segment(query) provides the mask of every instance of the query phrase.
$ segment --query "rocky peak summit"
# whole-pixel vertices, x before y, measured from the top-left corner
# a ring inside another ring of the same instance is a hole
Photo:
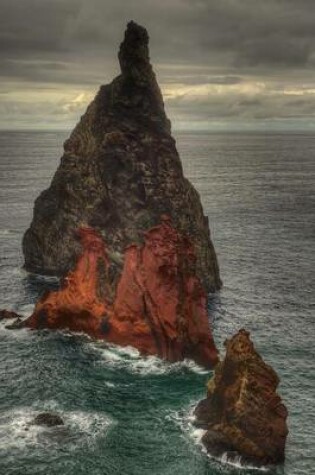
[[[133,21],[130,21],[127,25],[124,40],[121,44],[118,56],[122,74],[126,77],[132,78],[136,82],[142,82],[145,78],[149,78],[153,74],[152,67],[150,63],[149,52],[149,36],[146,29]]]
[[[64,154],[49,188],[41,193],[35,202],[33,220],[23,239],[23,249],[25,257],[25,268],[30,271],[43,274],[64,275],[73,267],[82,249],[76,238],[75,230],[83,226],[87,226],[99,232],[107,243],[109,252],[122,260],[125,248],[130,244],[143,242],[144,231],[156,226],[163,214],[171,216],[175,229],[189,236],[195,247],[197,259],[197,273],[207,290],[219,288],[221,284],[215,252],[210,238],[208,218],[204,216],[198,193],[184,176],[180,159],[171,132],[170,122],[165,113],[162,95],[149,59],[149,37],[146,29],[133,22],[129,22],[118,55],[122,73],[109,84],[101,86],[99,91],[64,144]]]
[[[170,132],[170,122],[167,118],[164,109],[163,98],[159,87],[150,61],[149,52],[149,36],[146,29],[133,21],[127,23],[124,39],[120,46],[118,57],[121,69],[121,75],[114,79],[112,86],[112,106],[118,114],[122,112],[130,117],[131,112],[138,114],[138,120],[142,117],[144,117],[149,126]]]

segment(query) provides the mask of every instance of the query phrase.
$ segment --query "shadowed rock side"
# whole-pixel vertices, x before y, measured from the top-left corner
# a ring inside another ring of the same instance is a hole
[[[31,328],[68,329],[74,331],[80,331],[122,346],[130,345],[138,349],[142,354],[157,355],[170,361],[176,361],[189,358],[206,367],[212,367],[218,362],[217,353],[211,334],[206,307],[206,295],[196,273],[196,258],[193,246],[189,238],[185,237],[175,230],[168,217],[164,216],[160,225],[152,228],[144,233],[144,245],[130,245],[126,250],[118,284],[114,281],[117,275],[116,268],[122,264],[110,258],[102,239],[93,229],[83,228],[79,230],[83,250],[74,270],[69,273],[59,291],[46,293],[37,304],[31,317],[24,324]]]
[[[100,232],[105,239],[111,253],[121,254],[127,245],[141,242],[142,231],[158,224],[160,215],[165,213],[171,216],[177,229],[189,235],[195,246],[197,257],[197,272],[207,290],[217,289],[221,285],[216,257],[209,233],[208,218],[204,216],[198,193],[184,176],[180,159],[170,132],[170,123],[165,114],[162,96],[149,60],[148,35],[145,29],[133,22],[129,22],[119,53],[121,74],[108,85],[103,85],[64,145],[64,152],[58,169],[49,188],[41,193],[35,202],[33,220],[23,239],[23,248],[26,269],[35,273],[63,275],[72,268],[80,251],[73,232],[84,223]]]
[[[199,403],[195,411],[196,420],[194,424],[207,430],[202,439],[203,443],[210,454],[219,457],[226,453],[232,458],[240,454],[243,463],[251,463],[259,466],[282,463],[285,456],[285,444],[288,431],[286,422],[287,410],[276,391],[279,381],[278,376],[271,367],[266,364],[255,350],[248,333],[244,330],[240,330],[235,336],[226,342],[226,355],[224,361],[216,365],[214,377],[208,382],[208,393],[207,398]]]

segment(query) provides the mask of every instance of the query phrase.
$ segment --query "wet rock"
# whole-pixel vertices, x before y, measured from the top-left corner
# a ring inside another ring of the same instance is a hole
[[[285,445],[288,432],[286,420],[287,416],[287,410],[276,390],[279,383],[278,377],[272,368],[266,364],[255,350],[248,333],[244,330],[240,330],[233,338],[226,342],[226,355],[224,360],[216,366],[214,377],[209,381],[207,398],[199,403],[195,411],[196,418],[195,422],[197,426],[207,430],[202,439],[203,444],[211,455],[219,457],[226,454],[232,457],[238,455],[244,463],[250,463],[258,466],[282,463],[285,457]]]
[[[57,414],[52,413],[48,412],[44,412],[39,414],[38,414],[30,424],[32,425],[36,425],[50,427],[59,426],[64,425],[64,422],[62,418]]]
[[[4,320],[15,319],[21,319],[20,315],[13,311],[9,311],[4,309],[2,310],[0,310],[0,321]]]
[[[74,270],[67,275],[59,292],[47,292],[36,305],[33,315],[26,321],[26,325],[31,328],[67,329],[88,334],[122,346],[132,346],[138,349],[142,354],[159,356],[170,361],[177,361],[189,358],[206,367],[213,367],[218,361],[217,351],[212,338],[206,307],[206,294],[196,272],[196,256],[191,239],[176,230],[169,217],[163,215],[160,224],[144,233],[144,244],[132,244],[125,250],[123,267],[118,282],[114,282],[110,271],[111,263],[106,246],[100,235],[90,228],[81,228],[78,233],[80,237],[83,250]]]
[[[19,317],[11,324],[5,326],[6,329],[13,330],[24,328],[24,320],[20,317]]]
[[[183,174],[182,166],[170,128],[170,122],[166,116],[162,96],[150,62],[148,45],[149,39],[147,31],[136,23],[129,22],[119,52],[121,74],[109,84],[101,88],[64,145],[64,155],[50,186],[35,201],[33,220],[23,239],[23,248],[26,269],[32,272],[44,274],[64,275],[73,267],[81,251],[75,237],[75,230],[85,225],[96,230],[105,238],[110,254],[122,255],[129,244],[143,242],[142,232],[151,228],[159,223],[160,215],[164,213],[171,216],[177,230],[189,236],[195,247],[196,257],[196,271],[206,290],[218,289],[221,284],[216,256],[210,236],[208,218],[204,216],[198,193]],[[120,270],[118,266],[114,271],[118,275]]]

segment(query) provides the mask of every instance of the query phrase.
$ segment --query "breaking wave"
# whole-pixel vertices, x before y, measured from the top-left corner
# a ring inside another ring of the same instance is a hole
[[[198,365],[192,360],[186,359],[180,362],[171,363],[154,356],[142,356],[138,350],[132,347],[120,347],[116,345],[108,344],[101,342],[93,342],[89,341],[87,344],[90,349],[101,357],[100,358],[97,363],[117,369],[124,369],[134,374],[138,374],[143,376],[150,375],[159,375],[183,372],[188,371],[200,374],[208,374],[208,371]]]
[[[197,428],[194,424],[195,417],[194,414],[194,410],[196,406],[196,400],[183,410],[177,411],[170,411],[170,413],[166,415],[166,419],[173,422],[177,426],[178,426],[184,435],[198,447],[205,456],[215,463],[219,462],[234,469],[234,468],[250,471],[271,472],[269,471],[274,469],[266,466],[259,467],[249,464],[243,463],[241,455],[232,455],[229,453],[223,453],[220,457],[216,457],[209,454],[202,443],[202,438],[206,431],[205,429]]]

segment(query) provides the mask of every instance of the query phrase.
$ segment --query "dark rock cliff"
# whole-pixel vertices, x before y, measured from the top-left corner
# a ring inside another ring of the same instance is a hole
[[[197,272],[207,290],[217,289],[221,285],[217,261],[209,231],[208,218],[204,216],[198,193],[184,176],[180,159],[170,131],[170,123],[165,114],[162,96],[149,60],[148,35],[145,29],[133,22],[129,22],[119,53],[121,74],[108,85],[103,85],[64,145],[64,152],[58,169],[49,188],[41,193],[35,202],[33,220],[23,239],[23,248],[26,270],[36,273],[62,275],[72,268],[81,250],[73,231],[82,226],[89,226],[100,232],[107,242],[110,254],[119,260],[126,246],[141,241],[143,231],[157,224],[162,213],[171,216],[175,227],[189,235],[195,246],[197,257]]]

